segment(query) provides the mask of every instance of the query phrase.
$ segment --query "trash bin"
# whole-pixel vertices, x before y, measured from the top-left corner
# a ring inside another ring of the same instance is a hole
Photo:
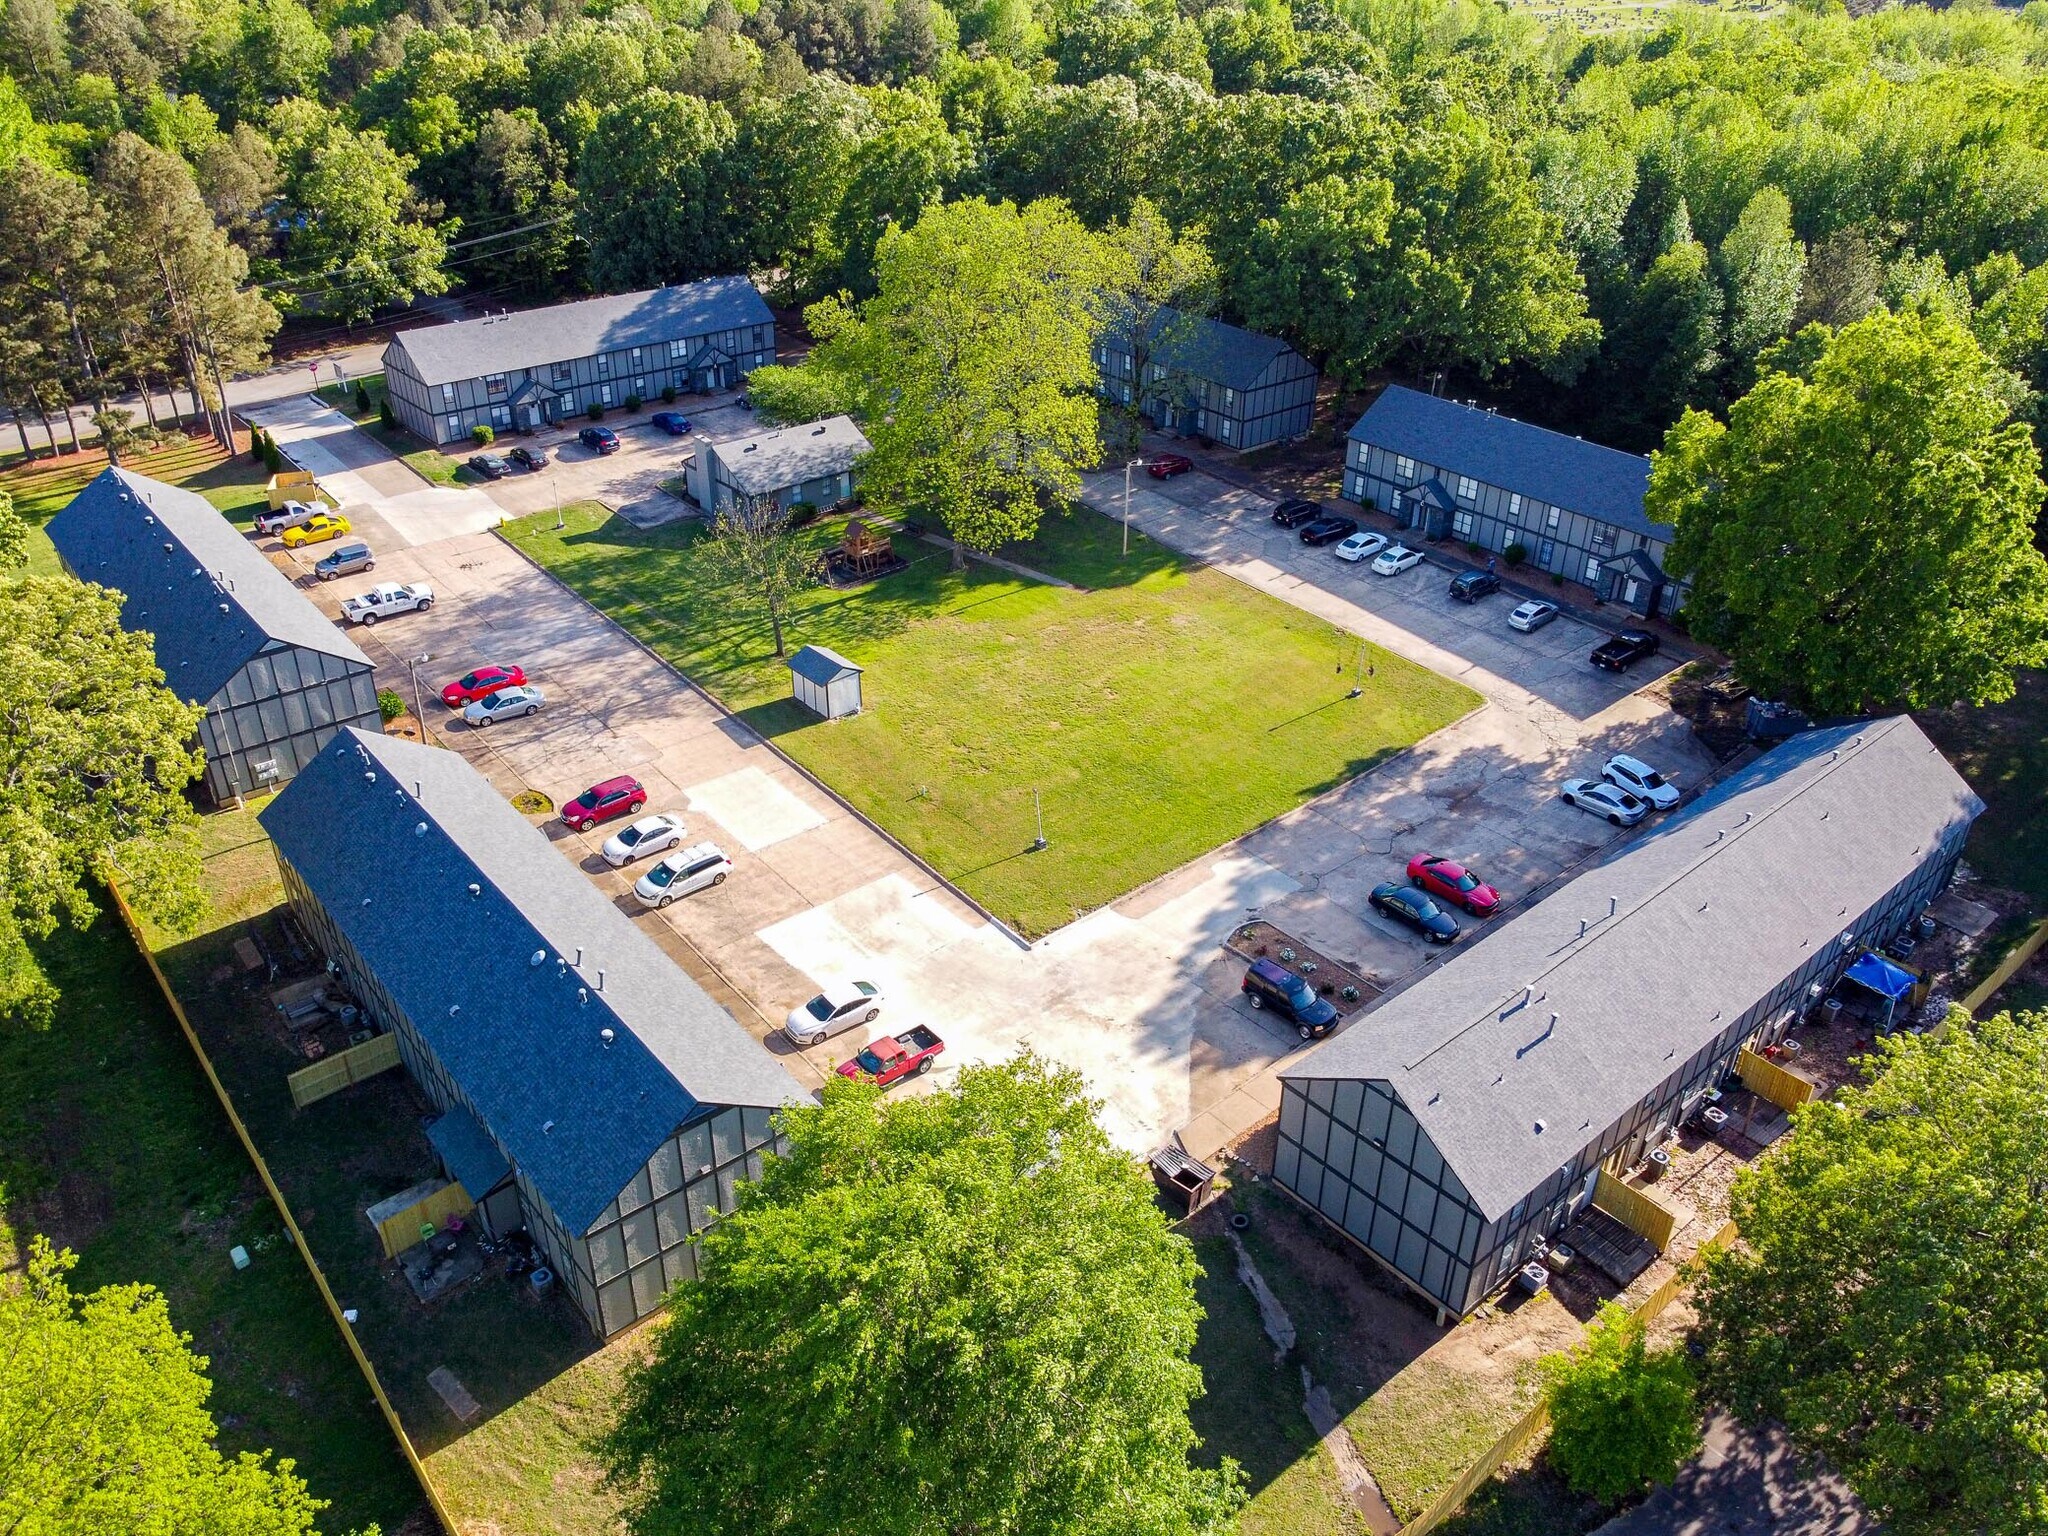
[[[1163,1196],[1187,1214],[1193,1214],[1212,1192],[1215,1175],[1214,1170],[1191,1157],[1177,1146],[1166,1146],[1154,1152],[1148,1160],[1157,1184]]]

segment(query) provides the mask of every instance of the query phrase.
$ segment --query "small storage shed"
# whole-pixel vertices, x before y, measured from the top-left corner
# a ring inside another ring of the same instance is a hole
[[[862,709],[861,678],[863,669],[826,647],[806,645],[791,656],[787,663],[792,674],[794,699],[827,721],[855,715]]]

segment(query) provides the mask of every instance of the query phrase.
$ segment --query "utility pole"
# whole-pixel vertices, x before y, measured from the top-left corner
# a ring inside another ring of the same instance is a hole
[[[1032,851],[1044,851],[1049,845],[1043,830],[1042,804],[1039,789],[1033,788],[1034,808],[1037,831]]]
[[[417,674],[417,667],[434,661],[434,653],[428,652],[408,659],[407,664],[414,694],[416,719],[419,721],[423,740],[425,728],[423,701]]]
[[[1144,461],[1141,457],[1127,462],[1124,471],[1122,557],[1128,557],[1128,544],[1130,505],[1132,490],[1131,474],[1133,469],[1143,465]]]

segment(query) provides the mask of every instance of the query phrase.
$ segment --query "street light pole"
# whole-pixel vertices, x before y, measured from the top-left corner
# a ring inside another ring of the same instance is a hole
[[[408,659],[407,664],[415,699],[415,712],[423,733],[425,729],[423,702],[417,675],[417,667],[434,660],[434,653],[424,653]]]
[[[1142,457],[1128,461],[1124,469],[1123,522],[1123,542],[1122,557],[1128,557],[1128,542],[1130,503],[1132,490],[1131,473],[1134,468],[1142,466],[1144,462]]]
[[[1049,846],[1043,830],[1042,804],[1039,790],[1034,787],[1034,810],[1036,819],[1037,833],[1033,847],[1033,851],[1043,851]]]

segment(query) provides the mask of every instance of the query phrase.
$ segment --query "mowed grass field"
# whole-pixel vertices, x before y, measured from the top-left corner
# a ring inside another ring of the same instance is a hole
[[[512,523],[507,538],[717,696],[996,915],[1029,935],[1043,934],[1366,770],[1480,704],[1476,693],[1371,645],[1363,648],[1364,694],[1349,698],[1362,653],[1358,639],[1133,533],[1129,558],[1120,556],[1120,525],[1086,508],[1049,516],[1036,539],[1003,554],[1070,587],[976,562],[955,572],[947,549],[897,535],[910,569],[852,592],[817,586],[800,595],[786,623],[788,645],[826,644],[865,668],[863,715],[823,724],[789,700],[790,680],[759,605],[710,581],[698,556],[699,524],[637,530],[592,503],[567,509],[558,533],[553,512]],[[828,548],[842,531],[828,522],[794,535]],[[1032,852],[1040,806],[1048,849]]]

